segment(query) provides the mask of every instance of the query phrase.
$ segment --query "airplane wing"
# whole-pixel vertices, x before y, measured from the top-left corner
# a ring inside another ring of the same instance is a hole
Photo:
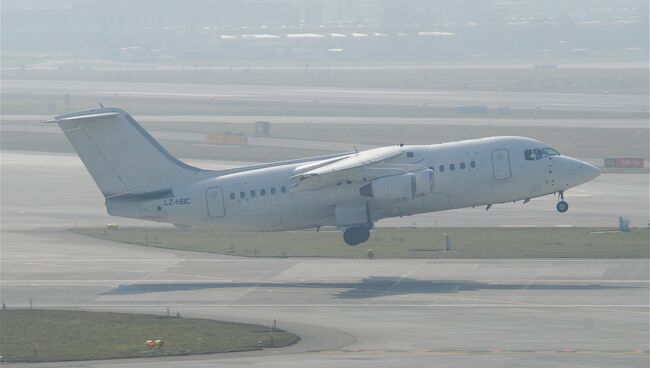
[[[422,165],[392,163],[388,162],[403,155],[405,151],[401,146],[391,146],[367,150],[333,160],[326,160],[297,167],[293,176],[291,190],[296,191],[305,191],[316,190],[343,182],[365,182],[381,177],[402,174],[423,169]]]

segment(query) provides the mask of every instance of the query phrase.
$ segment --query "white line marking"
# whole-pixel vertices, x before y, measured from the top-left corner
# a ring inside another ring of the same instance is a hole
[[[538,225],[521,225],[511,224],[507,224],[505,225],[498,225],[498,227],[511,228],[525,228],[538,227]]]
[[[650,309],[650,305],[636,304],[609,304],[605,305],[591,304],[568,304],[564,305],[558,304],[482,304],[478,303],[472,304],[365,304],[256,304],[168,304],[162,301],[150,304],[135,304],[131,305],[127,304],[38,304],[37,308],[143,308],[147,308],[163,306],[178,308],[188,308],[192,307],[211,308],[269,308],[273,307],[296,308],[403,308],[557,308],[561,309],[582,308],[619,308]],[[28,304],[12,304],[11,308],[19,308],[28,307]]]
[[[0,284],[14,284],[18,285],[25,284],[55,284],[60,283],[65,284],[76,283],[74,284],[95,283],[132,283],[139,285],[146,281],[146,285],[162,285],[182,283],[207,284],[218,282],[225,282],[230,283],[235,282],[277,284],[290,284],[317,283],[328,284],[322,280],[276,281],[252,280],[241,279],[236,281],[231,279],[168,279],[152,279],[148,280],[132,279],[78,280],[35,280],[31,279],[29,280],[0,280]],[[533,284],[538,283],[636,283],[649,284],[650,280],[610,280],[588,279],[560,279],[556,280],[552,279],[541,279],[537,280],[521,279],[472,279],[471,282],[478,282],[498,284],[520,282],[524,282]],[[458,279],[433,279],[429,280],[417,280],[423,282],[439,283],[458,282]],[[341,281],[351,283],[357,281],[357,279],[352,279],[347,281]],[[462,282],[468,281],[464,279]]]
[[[377,259],[371,260],[351,258],[316,258],[301,257],[277,258],[271,257],[265,258],[248,259],[183,259],[179,258],[167,259],[105,259],[101,260],[95,259],[28,259],[0,260],[0,263],[48,262],[321,262],[325,263],[334,262],[338,263],[345,262],[353,263],[362,262],[370,262],[375,263],[380,262],[403,263],[423,262],[430,263],[457,262],[466,263],[503,262],[572,262],[642,262],[649,263],[649,259],[637,258],[633,259],[605,258],[538,258],[534,259],[516,258],[480,258],[446,259],[407,258],[387,259]],[[185,251],[179,249],[163,248],[172,251]],[[214,253],[214,257],[222,254]]]

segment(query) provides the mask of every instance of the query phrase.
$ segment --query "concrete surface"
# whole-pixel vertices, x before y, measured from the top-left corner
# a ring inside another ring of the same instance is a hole
[[[28,80],[4,79],[2,83],[2,92],[5,97],[17,97],[24,96],[28,93],[37,96],[48,96],[69,94],[73,96],[91,96],[98,101],[106,101],[116,97],[147,98],[172,98],[177,101],[192,100],[228,101],[233,104],[246,103],[271,103],[286,106],[290,109],[291,104],[306,103],[337,106],[339,110],[361,106],[379,108],[407,109],[424,107],[453,108],[462,105],[484,105],[491,108],[508,107],[512,109],[537,110],[578,113],[634,113],[647,114],[649,105],[647,95],[620,95],[614,94],[527,92],[489,91],[413,90],[391,89],[317,88],[294,86],[237,85],[192,84],[186,83],[135,83],[95,81]]]

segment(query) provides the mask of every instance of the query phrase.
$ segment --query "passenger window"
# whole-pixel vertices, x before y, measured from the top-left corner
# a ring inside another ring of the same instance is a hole
[[[271,187],[270,192],[271,194],[275,194],[276,193],[276,189],[275,187]]]
[[[235,193],[230,193],[230,199],[233,200],[235,199]]]
[[[250,196],[253,197],[255,197],[255,191],[253,190],[250,191]]]
[[[411,158],[415,155],[414,154],[413,152],[407,152],[407,158]]]
[[[470,163],[470,167],[473,168],[477,167],[476,166],[476,165],[475,161],[471,161]]]
[[[449,165],[450,171],[454,171],[455,169],[455,164],[451,164]]]
[[[286,187],[285,186],[281,186],[281,193],[286,193]]]
[[[445,171],[445,167],[444,165],[440,165],[439,168],[439,172],[443,172]]]
[[[463,162],[461,162],[460,165],[460,169],[464,169],[466,168],[466,164]]]
[[[260,191],[260,195],[263,196],[266,194],[266,190],[265,189],[261,189]]]
[[[240,198],[243,199],[245,198],[245,192],[241,191],[243,192],[240,192]]]
[[[525,155],[525,160],[534,160],[533,154],[533,150],[531,149],[526,149],[524,153]]]

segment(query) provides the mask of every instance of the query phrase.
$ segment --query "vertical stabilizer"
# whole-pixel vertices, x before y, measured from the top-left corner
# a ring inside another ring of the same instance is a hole
[[[115,108],[100,108],[57,116],[53,122],[58,123],[105,197],[111,197],[127,193],[138,194],[164,190],[190,180],[198,172],[204,171],[181,162],[168,152],[125,111]]]

